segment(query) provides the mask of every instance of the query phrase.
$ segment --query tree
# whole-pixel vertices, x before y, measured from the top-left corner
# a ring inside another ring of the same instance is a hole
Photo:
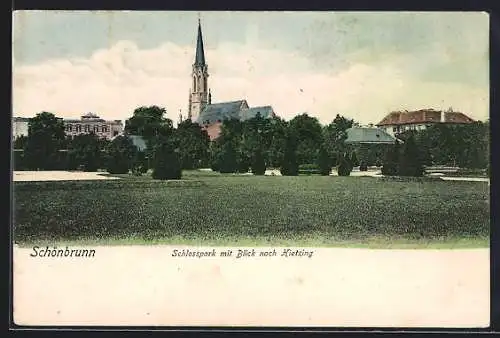
[[[92,172],[97,171],[101,165],[102,159],[100,145],[98,137],[93,133],[88,134],[83,134],[75,136],[70,142],[68,150],[72,169],[82,166],[84,171]]]
[[[343,154],[338,155],[339,161],[337,169],[337,172],[339,176],[349,176],[353,168],[350,158],[351,158],[347,152]]]
[[[125,136],[117,136],[109,145],[107,149],[107,171],[112,174],[126,174],[131,169],[136,156],[138,152],[132,141],[129,137]]]
[[[254,175],[264,175],[266,170],[266,166],[262,150],[258,147],[254,154],[251,168]]]
[[[398,174],[401,176],[413,176],[418,177],[423,175],[424,170],[423,165],[421,160],[421,156],[413,135],[412,135],[406,139],[403,147],[402,156],[400,157]]]
[[[321,145],[318,156],[318,163],[317,163],[321,175],[326,176],[330,175],[332,166],[330,157],[329,156],[327,149],[324,145]]]
[[[288,131],[285,147],[283,161],[281,166],[280,171],[283,176],[297,176],[299,172],[299,166],[296,155],[297,141],[296,137],[293,133],[293,129]]]
[[[317,150],[323,141],[322,127],[317,118],[309,116],[306,112],[295,117],[290,121],[289,126],[290,132],[294,134],[297,142],[296,147],[296,156],[298,164],[311,164],[316,162],[317,158]]]
[[[181,161],[183,169],[190,169],[199,168],[208,163],[210,139],[206,131],[201,128],[197,123],[193,123],[190,119],[186,119],[178,124],[177,128],[175,131],[175,136],[181,145],[180,150]]]
[[[399,169],[400,147],[399,142],[396,141],[394,145],[388,148],[385,155],[384,162],[382,167],[381,172],[384,176],[394,176],[398,175]]]
[[[323,135],[328,152],[335,165],[338,162],[337,155],[343,153],[347,150],[346,147],[345,141],[347,138],[347,129],[351,128],[354,124],[354,120],[345,117],[338,114],[330,124],[323,128]]]
[[[217,166],[220,173],[234,173],[238,171],[238,162],[237,155],[236,151],[232,142],[227,142],[222,144],[220,152],[218,153],[217,162]]]
[[[269,128],[270,130],[268,135],[269,139],[269,146],[267,149],[267,157],[269,166],[275,168],[279,168],[283,162],[284,154],[286,143],[286,136],[288,125],[286,121],[278,117],[274,117],[271,119],[269,119]]]
[[[24,135],[22,135],[15,138],[13,144],[13,149],[24,149],[26,146],[28,139],[28,137]]]
[[[165,137],[161,137],[157,139],[154,150],[153,171],[152,175],[153,179],[165,180],[174,179],[180,179],[182,175],[181,161],[178,146],[171,138]]]
[[[65,139],[65,131],[62,119],[57,118],[54,114],[47,112],[42,112],[31,118],[28,124],[28,136],[25,142],[24,153],[24,158],[29,169],[51,169],[57,166],[58,152],[61,149]]]

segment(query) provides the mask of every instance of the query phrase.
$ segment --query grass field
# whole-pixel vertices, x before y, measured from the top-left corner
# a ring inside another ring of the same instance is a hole
[[[277,245],[380,247],[488,247],[490,222],[489,185],[482,182],[451,182],[436,180],[395,181],[366,177],[301,176],[297,177],[222,175],[208,172],[188,171],[180,181],[157,182],[147,177],[122,176],[123,180],[101,181],[34,182],[15,182],[14,187],[14,239],[22,245],[46,243],[131,244],[171,244],[272,246]]]

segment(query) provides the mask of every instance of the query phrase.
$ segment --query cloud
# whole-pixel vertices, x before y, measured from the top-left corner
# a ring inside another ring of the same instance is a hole
[[[475,83],[427,80],[423,75],[431,67],[447,66],[448,59],[431,53],[426,59],[408,54],[390,54],[374,57],[364,54],[352,54],[351,62],[341,70],[319,70],[311,65],[311,61],[302,54],[272,49],[255,48],[250,45],[224,43],[218,45],[216,49],[206,49],[206,56],[210,75],[209,80],[214,102],[247,99],[250,106],[271,105],[280,116],[288,119],[301,112],[306,112],[319,118],[322,123],[328,123],[339,113],[365,123],[375,123],[382,119],[389,111],[398,109],[445,108],[451,106],[468,114],[473,118],[484,119],[488,117],[489,88]],[[97,50],[88,58],[55,59],[25,66],[14,61],[13,94],[14,116],[32,116],[41,111],[50,111],[61,117],[78,117],[83,113],[92,111],[107,119],[126,119],[130,117],[134,109],[142,105],[158,105],[167,108],[168,116],[176,122],[180,111],[186,115],[189,94],[191,66],[194,56],[193,46],[182,46],[168,42],[152,49],[139,49],[135,43],[130,41],[120,41],[109,48]]]

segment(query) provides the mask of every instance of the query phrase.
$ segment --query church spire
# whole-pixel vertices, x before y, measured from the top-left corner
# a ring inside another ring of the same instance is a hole
[[[198,18],[198,30],[197,43],[196,52],[195,65],[198,66],[203,66],[205,65],[205,61],[204,50],[202,33],[201,26],[200,18]]]

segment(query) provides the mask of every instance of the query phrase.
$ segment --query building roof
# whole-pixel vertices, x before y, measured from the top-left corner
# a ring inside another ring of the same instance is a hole
[[[274,116],[274,112],[272,107],[270,106],[261,106],[259,107],[254,107],[246,109],[241,110],[239,113],[239,117],[241,120],[245,120],[253,118],[257,116],[257,114],[261,114],[259,115],[264,118],[269,118]]]
[[[13,117],[13,121],[16,122],[29,122],[30,118],[22,117]]]
[[[197,119],[198,124],[204,124],[207,120],[209,124],[218,122],[226,119],[235,118],[239,118],[239,113],[241,109],[242,105],[246,104],[246,100],[239,100],[237,101],[225,102],[207,105],[201,113]]]
[[[394,144],[397,140],[397,139],[383,130],[378,128],[364,127],[353,127],[348,129],[347,130],[347,138],[345,142],[349,144],[371,143],[374,144]]]
[[[471,123],[475,121],[461,112],[446,111],[442,111],[431,109],[423,109],[415,111],[398,111],[392,112],[385,116],[376,126],[410,124],[433,123],[437,123],[441,122],[441,114],[444,113],[444,123]]]
[[[199,22],[198,29],[197,43],[196,52],[195,63],[193,63],[197,66],[203,66],[205,65],[205,61],[204,50],[202,33],[200,20]]]

